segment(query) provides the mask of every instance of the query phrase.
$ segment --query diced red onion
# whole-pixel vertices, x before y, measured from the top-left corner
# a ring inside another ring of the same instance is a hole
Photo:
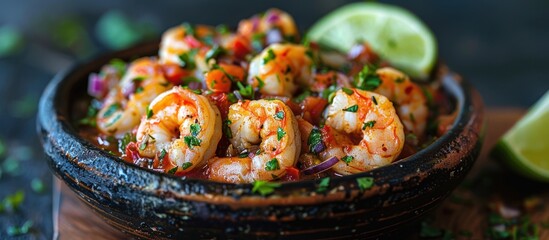
[[[280,18],[279,14],[276,12],[270,12],[266,19],[267,22],[271,24],[277,22]]]
[[[126,82],[126,83],[122,88],[121,90],[124,97],[128,98],[131,94],[135,93],[136,89],[136,83],[132,81],[130,82]]]
[[[89,75],[88,84],[88,94],[92,96],[97,98],[101,98],[104,97],[107,91],[107,84],[105,78],[95,73],[93,73]]]
[[[200,89],[202,89],[202,84],[201,82],[193,81],[188,84],[189,89],[195,90]]]
[[[279,43],[283,41],[283,37],[280,31],[280,30],[275,28],[268,31],[266,35],[266,43],[269,45],[275,43]]]
[[[317,144],[311,147],[313,148],[311,149],[313,153],[317,154],[323,151],[324,149],[325,151],[325,145],[322,141]]]
[[[235,96],[238,100],[243,101],[244,99],[238,90],[234,90],[233,92]]]
[[[322,172],[327,170],[334,166],[335,164],[339,162],[339,159],[337,157],[333,157],[316,165],[310,167],[303,170],[302,173],[306,175],[310,175]]]

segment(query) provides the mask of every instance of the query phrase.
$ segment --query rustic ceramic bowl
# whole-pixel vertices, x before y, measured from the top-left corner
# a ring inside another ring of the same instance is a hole
[[[45,90],[41,99],[38,120],[38,130],[52,171],[62,180],[92,209],[114,227],[140,238],[188,238],[192,239],[209,238],[284,238],[288,239],[337,238],[341,237],[364,238],[384,236],[403,225],[419,218],[427,211],[435,207],[460,183],[475,161],[480,151],[483,116],[483,105],[478,92],[456,75],[439,66],[438,71],[444,87],[457,104],[458,116],[450,131],[425,149],[401,161],[365,173],[331,179],[328,190],[324,193],[316,193],[320,180],[314,180],[285,183],[270,196],[265,197],[252,193],[252,184],[226,184],[204,180],[173,177],[137,167],[107,153],[78,136],[73,117],[74,104],[85,96],[88,74],[97,71],[112,58],[130,59],[141,56],[156,55],[158,42],[107,55],[76,66],[56,76]],[[362,192],[357,185],[356,178],[373,177],[376,183],[372,188]]]

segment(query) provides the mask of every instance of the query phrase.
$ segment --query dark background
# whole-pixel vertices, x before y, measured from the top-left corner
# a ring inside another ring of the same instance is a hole
[[[290,13],[294,18],[302,32],[323,15],[350,1],[336,0],[309,1],[269,0],[223,1],[219,0],[191,1],[133,1],[111,0],[80,1],[60,0],[33,0],[19,1],[1,0],[0,8],[0,201],[20,188],[25,191],[25,198],[18,210],[0,213],[0,239],[6,238],[9,226],[19,226],[29,219],[33,221],[31,233],[20,238],[50,238],[52,233],[51,212],[51,175],[47,169],[35,130],[35,115],[37,103],[42,90],[54,74],[77,61],[108,51],[124,47],[145,39],[158,38],[162,31],[183,21],[216,25],[222,23],[235,27],[239,20],[272,7],[277,7]],[[478,88],[488,107],[528,107],[549,89],[549,2],[545,0],[501,1],[403,1],[382,1],[403,6],[418,15],[432,30],[437,39],[440,59]],[[44,190],[31,187],[31,179],[45,184]]]

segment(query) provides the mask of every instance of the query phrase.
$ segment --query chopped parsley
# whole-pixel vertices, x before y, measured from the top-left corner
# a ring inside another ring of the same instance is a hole
[[[230,126],[230,124],[232,124],[231,120],[225,120],[224,124],[223,125],[223,129],[222,129],[225,136],[229,139],[231,139],[233,137],[232,132]]]
[[[381,80],[377,74],[375,73],[376,69],[374,67],[366,65],[359,73],[356,79],[355,80],[355,86],[360,89],[365,90],[371,91],[376,89],[377,88],[381,85]]]
[[[184,139],[184,141],[189,148],[191,149],[195,146],[200,146],[202,141],[196,137],[194,136],[185,136]]]
[[[238,101],[238,100],[235,95],[234,93],[228,93],[227,96],[228,101],[232,104],[233,103],[239,102]]]
[[[311,91],[310,90],[306,90],[304,91],[296,97],[294,99],[295,102],[299,103],[303,102],[305,98],[309,97],[311,95]]]
[[[265,84],[263,80],[258,76],[255,76],[255,78],[258,82],[258,89],[262,89],[263,88]]]
[[[110,117],[111,116],[118,110],[122,107],[120,103],[112,103],[103,114],[103,117],[106,118]]]
[[[171,174],[175,174],[178,169],[177,165],[176,167],[174,167],[167,171],[169,172],[166,173]]]
[[[325,177],[321,179],[317,188],[317,192],[321,193],[327,191],[330,183],[330,179],[329,177]]]
[[[332,103],[334,96],[335,98],[335,93],[337,90],[337,85],[334,84],[323,90],[322,94],[322,98],[326,99],[330,103]]]
[[[191,162],[186,162],[184,163],[183,163],[181,167],[182,167],[183,170],[185,170],[189,168],[193,165]]]
[[[246,149],[245,151],[240,153],[239,156],[241,158],[245,158],[249,157],[249,153]]]
[[[147,113],[146,114],[147,119],[150,119],[153,115],[154,114],[153,110],[148,107],[147,109]]]
[[[272,159],[266,163],[265,170],[270,171],[279,170],[280,168],[279,163],[277,158],[274,158]]]
[[[351,89],[347,88],[344,87],[343,86],[342,91],[349,95],[351,95],[355,92]]]
[[[99,101],[93,99],[88,107],[86,117],[80,119],[78,123],[82,125],[87,125],[92,127],[96,127],[97,126],[96,121],[96,116],[99,111],[100,105]]]
[[[286,134],[286,132],[280,127],[278,127],[277,132],[277,140],[280,141]]]
[[[135,93],[137,93],[135,94],[140,93],[144,91],[144,88],[140,86],[136,88]]]
[[[117,72],[117,73],[119,76],[123,76],[125,74],[127,65],[123,60],[119,59],[113,59],[109,62],[109,66],[113,67]]]
[[[244,97],[252,99],[254,98],[254,92],[250,84],[244,87],[244,86],[241,82],[235,82],[237,83],[237,87],[239,88],[238,92]]]
[[[132,82],[137,83],[144,81],[146,77],[142,76],[138,76],[134,78],[133,77]]]
[[[198,124],[195,123],[190,125],[190,131],[192,136],[196,137],[199,133],[201,130],[201,126]]]
[[[358,105],[355,104],[355,105],[349,107],[341,110],[344,110],[342,111],[353,112],[357,112],[358,109]]]
[[[276,57],[276,55],[272,49],[268,49],[267,54],[268,55],[263,58],[263,64],[266,64],[270,61],[275,59]]]
[[[342,157],[341,160],[345,162],[347,165],[353,161],[354,157],[352,156],[347,155],[347,156]]]
[[[168,152],[164,149],[162,149],[159,155],[159,160],[163,160],[167,153]]]
[[[372,100],[375,105],[379,105],[378,104],[377,100],[375,96],[372,96]]]
[[[270,194],[275,191],[274,190],[274,189],[279,187],[282,185],[279,183],[270,182],[259,180],[258,180],[253,183],[252,193],[258,193],[263,196],[265,196]]]
[[[284,113],[283,111],[278,111],[275,115],[275,119],[280,120],[284,119],[285,114]]]
[[[311,132],[308,139],[309,150],[312,152],[314,152],[315,147],[319,144],[323,144],[322,140],[322,136],[321,131],[317,128],[313,128],[311,131]]]
[[[120,140],[119,138],[118,145],[118,149],[120,152],[124,152],[127,146],[130,142],[135,142],[136,140],[136,136],[130,132],[129,132],[125,134],[124,135]]]
[[[139,147],[139,151],[140,150],[142,151],[146,149],[148,142],[148,136],[150,135],[145,135],[147,136],[144,136],[141,143]]]
[[[376,121],[374,120],[366,122],[365,122],[362,127],[362,130],[364,130],[369,127],[369,128],[373,128],[374,124],[375,126]]]
[[[198,52],[198,50],[196,49],[192,49],[188,52],[182,53],[180,56],[179,54],[180,66],[183,68],[191,70],[195,69],[196,67],[195,57]]]
[[[195,30],[194,26],[187,22],[183,22],[185,23],[182,23],[182,26],[185,30],[185,34],[188,35],[194,36],[195,34]]]
[[[224,48],[219,46],[220,45],[214,45],[205,55],[205,59],[206,63],[209,62],[210,59],[214,59],[218,57],[226,52]]]
[[[374,182],[374,179],[371,177],[361,177],[356,179],[359,189],[362,191],[369,189],[373,186]]]

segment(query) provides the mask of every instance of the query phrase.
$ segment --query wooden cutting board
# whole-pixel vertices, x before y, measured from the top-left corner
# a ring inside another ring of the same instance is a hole
[[[501,167],[499,163],[488,156],[489,151],[504,132],[512,126],[526,111],[519,109],[493,109],[486,112],[486,132],[483,149],[477,162],[469,174],[463,185],[468,183],[481,184],[488,184],[485,192],[480,194],[461,186],[447,199],[441,204],[429,218],[433,219],[433,225],[453,232],[458,239],[484,239],[484,233],[488,226],[487,219],[488,215],[501,207],[500,200],[512,199],[512,203],[519,205],[526,200],[539,203],[535,211],[529,213],[533,222],[549,222],[549,207],[544,206],[544,202],[549,202],[549,185],[538,184],[522,178]],[[78,196],[62,183],[58,182],[58,196],[60,193],[60,205],[58,210],[57,231],[60,239],[127,239],[128,236],[109,226],[78,199]],[[549,229],[540,228],[540,234],[539,239],[549,239]],[[420,231],[419,225],[416,231],[412,231],[411,239],[417,239]],[[483,180],[484,176],[488,180]]]

